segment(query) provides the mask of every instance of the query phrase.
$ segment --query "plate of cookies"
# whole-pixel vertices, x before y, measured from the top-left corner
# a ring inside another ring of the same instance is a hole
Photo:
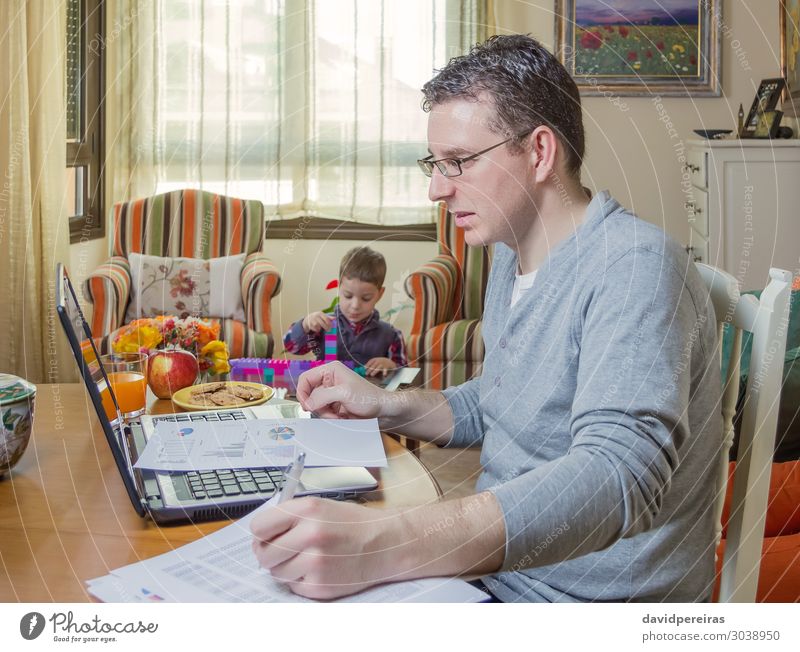
[[[172,399],[173,403],[187,410],[199,410],[222,409],[248,407],[261,404],[269,400],[274,394],[273,388],[259,383],[251,382],[229,381],[225,382],[214,382],[186,387],[173,394]]]

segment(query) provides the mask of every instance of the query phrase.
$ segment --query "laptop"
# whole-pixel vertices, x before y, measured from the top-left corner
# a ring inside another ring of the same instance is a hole
[[[237,518],[247,513],[273,496],[283,483],[283,471],[278,468],[256,468],[195,472],[159,472],[134,469],[133,465],[160,421],[178,422],[205,421],[233,421],[262,418],[299,418],[311,416],[300,408],[299,404],[287,401],[271,401],[264,405],[239,409],[223,409],[164,415],[148,415],[126,422],[122,419],[116,397],[99,360],[99,354],[64,266],[60,262],[56,267],[56,292],[57,312],[128,495],[137,513],[160,524]],[[365,467],[325,467],[305,469],[295,496],[313,495],[337,499],[347,499],[377,488],[378,482]],[[116,417],[110,418],[104,407],[101,394],[107,392],[116,411]]]

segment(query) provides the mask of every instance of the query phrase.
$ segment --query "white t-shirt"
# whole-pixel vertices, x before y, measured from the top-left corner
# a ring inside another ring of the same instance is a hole
[[[511,302],[511,307],[513,307],[525,292],[529,290],[533,286],[538,270],[533,270],[535,271],[522,275],[516,274],[513,288]]]

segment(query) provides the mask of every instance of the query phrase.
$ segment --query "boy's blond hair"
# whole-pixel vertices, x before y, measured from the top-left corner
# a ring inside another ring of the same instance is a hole
[[[385,258],[382,254],[366,246],[352,248],[346,253],[340,264],[339,279],[351,278],[374,285],[379,288],[383,287],[387,269]]]

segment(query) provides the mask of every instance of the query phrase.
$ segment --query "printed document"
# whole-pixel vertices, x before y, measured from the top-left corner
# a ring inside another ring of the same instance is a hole
[[[296,595],[260,567],[252,550],[252,535],[249,528],[252,518],[263,509],[271,509],[277,503],[278,495],[247,516],[208,536],[159,556],[117,569],[110,575],[87,582],[89,592],[101,600],[111,602],[312,602],[312,600]],[[443,578],[424,579],[385,584],[336,601],[343,602],[478,602],[487,600],[486,594],[462,580]]]
[[[306,467],[347,466],[386,467],[387,462],[376,419],[353,420],[299,419],[263,419],[216,422],[157,422],[154,432],[134,467],[159,471],[197,471],[223,469],[269,467],[284,468],[301,452],[306,452]]]

